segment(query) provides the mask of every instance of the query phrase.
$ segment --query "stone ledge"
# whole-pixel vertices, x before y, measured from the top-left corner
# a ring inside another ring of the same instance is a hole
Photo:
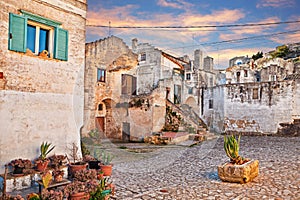
[[[12,192],[17,190],[21,190],[29,188],[36,184],[37,181],[41,179],[40,176],[41,172],[35,171],[35,172],[30,174],[19,176],[14,176],[10,174],[7,175],[6,186],[6,192]],[[68,167],[66,166],[60,169],[64,171],[64,178],[67,178],[68,176]],[[0,187],[2,191],[3,189],[3,185],[4,179],[2,174],[0,177]],[[54,169],[49,169],[50,172],[54,171],[52,170]]]

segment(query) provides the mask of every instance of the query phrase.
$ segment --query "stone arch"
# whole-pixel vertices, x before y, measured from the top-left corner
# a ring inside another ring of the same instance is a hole
[[[184,104],[185,104],[189,106],[197,113],[198,113],[198,109],[199,111],[196,99],[193,97],[191,96],[187,98]]]

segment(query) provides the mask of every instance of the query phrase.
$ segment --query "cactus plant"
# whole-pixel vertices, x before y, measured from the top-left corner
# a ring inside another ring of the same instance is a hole
[[[224,136],[224,149],[226,153],[226,154],[230,159],[230,161],[234,164],[239,164],[239,165],[244,163],[248,161],[248,159],[246,159],[240,156],[239,154],[240,136],[239,134],[238,141],[234,135],[230,135],[232,136]]]

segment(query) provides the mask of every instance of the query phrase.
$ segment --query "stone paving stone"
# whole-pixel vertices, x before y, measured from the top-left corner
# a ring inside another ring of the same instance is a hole
[[[145,153],[141,159],[132,159],[129,154],[123,153],[122,156],[128,156],[128,163],[124,157],[122,162],[117,162],[114,166],[114,171],[113,180],[117,185],[115,198],[121,200],[133,197],[137,194],[142,195],[132,199],[149,199],[209,199],[289,199],[293,200],[299,199],[300,187],[300,157],[299,152],[300,137],[242,136],[241,141],[240,154],[245,157],[249,157],[260,161],[260,174],[254,181],[246,184],[229,183],[223,182],[218,178],[217,171],[217,166],[222,163],[228,161],[223,148],[223,138],[207,141],[192,147],[178,147],[174,146],[155,150],[157,152]],[[167,190],[166,194],[159,191],[162,189]],[[135,191],[127,194],[126,190]]]

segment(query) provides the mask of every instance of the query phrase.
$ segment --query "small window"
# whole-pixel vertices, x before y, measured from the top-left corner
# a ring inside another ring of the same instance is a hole
[[[186,80],[191,80],[191,74],[189,73],[187,74],[186,75]]]
[[[141,56],[140,61],[146,61],[146,53],[141,53]]]
[[[188,94],[193,94],[193,88],[188,88]]]
[[[103,109],[103,104],[99,104],[98,107],[98,111],[102,111]]]
[[[248,77],[248,70],[244,70],[244,77]]]
[[[258,99],[258,88],[253,88],[253,97],[251,98],[255,99]]]
[[[131,75],[126,74],[122,74],[122,79],[121,94],[126,95],[136,95],[136,77],[135,77]]]
[[[104,69],[99,69],[98,67],[97,72],[97,82],[105,82],[105,78],[106,72]]]
[[[68,60],[68,31],[61,28],[60,29],[61,23],[33,14],[23,10],[21,10],[22,15],[18,15],[11,13],[9,15],[9,45],[8,49],[12,51],[23,52],[25,53],[28,50],[32,51],[34,54],[39,55],[41,52],[46,53],[46,56],[57,59],[62,60]]]
[[[209,101],[209,109],[213,109],[213,100],[211,98]]]

